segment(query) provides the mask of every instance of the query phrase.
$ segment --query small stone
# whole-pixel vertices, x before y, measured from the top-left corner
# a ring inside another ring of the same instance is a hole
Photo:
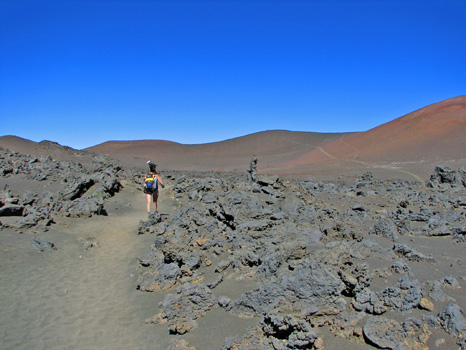
[[[178,339],[176,340],[172,340],[171,344],[168,348],[167,350],[196,350],[195,347],[191,347],[189,343],[186,340],[182,339]]]
[[[227,308],[231,303],[231,299],[229,297],[225,296],[220,296],[218,299],[218,303],[220,307],[225,308]]]
[[[183,265],[181,268],[181,272],[183,276],[187,276],[189,277],[193,275],[193,273],[191,269],[187,265]]]
[[[87,250],[94,247],[99,247],[99,244],[96,238],[94,237],[81,238],[83,237],[79,238],[79,241],[83,247]]]
[[[362,339],[363,335],[363,331],[362,327],[355,327],[353,331],[353,334],[358,337],[361,337]]]
[[[314,349],[319,350],[325,349],[324,348],[324,341],[322,337],[318,337],[315,341],[313,345]]]
[[[39,252],[49,252],[53,250],[57,250],[57,249],[54,243],[43,240],[37,238],[33,238],[32,248]]]
[[[419,304],[419,308],[423,310],[432,311],[430,312],[434,311],[435,307],[433,303],[429,300],[425,298],[421,298],[421,300]]]

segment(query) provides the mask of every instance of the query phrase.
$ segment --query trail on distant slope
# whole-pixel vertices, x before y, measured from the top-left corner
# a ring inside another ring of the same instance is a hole
[[[360,151],[360,149],[359,148],[352,145],[348,143],[341,138],[338,141],[343,144],[355,150],[356,151],[356,155],[353,157],[348,160],[355,160],[359,157]]]
[[[282,140],[290,143],[308,147],[315,148],[317,149],[330,158],[336,160],[340,160],[329,153],[319,146],[312,145],[310,144],[297,142],[292,140],[284,139],[280,139]]]
[[[295,144],[317,149],[318,150],[331,159],[338,161],[342,161],[356,163],[364,165],[369,167],[381,169],[386,169],[398,172],[404,173],[411,176],[417,180],[423,183],[424,179],[415,174],[411,172],[393,167],[381,165],[373,164],[375,163],[370,163],[357,159],[360,153],[360,149],[359,148],[349,144],[340,138],[338,141],[346,145],[347,146],[352,148],[356,151],[356,155],[353,157],[348,159],[342,158],[338,158],[323,149],[322,147],[304,143],[301,143],[294,141],[286,139],[282,139],[283,141]]]

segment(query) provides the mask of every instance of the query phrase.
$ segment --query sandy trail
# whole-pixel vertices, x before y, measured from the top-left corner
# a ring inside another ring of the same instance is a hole
[[[110,216],[87,219],[60,219],[50,232],[38,234],[39,238],[53,242],[57,247],[57,251],[38,253],[32,250],[32,234],[20,234],[9,231],[1,231],[0,274],[0,349],[166,349],[169,343],[169,337],[163,327],[157,327],[143,322],[158,312],[159,298],[152,293],[143,293],[136,290],[137,268],[136,257],[148,248],[152,236],[137,236],[138,221],[146,217],[144,199],[140,191],[129,188],[120,193],[106,205]],[[95,236],[100,246],[86,250],[78,239]]]

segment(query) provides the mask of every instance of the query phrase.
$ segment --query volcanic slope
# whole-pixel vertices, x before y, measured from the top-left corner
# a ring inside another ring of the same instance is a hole
[[[157,140],[125,141],[109,141],[84,150],[92,152],[107,154],[121,160],[124,165],[131,166],[145,166],[145,160],[149,159],[158,164],[159,168],[175,170],[213,171],[232,171],[239,170],[244,171],[248,166],[252,156],[256,155],[259,160],[258,168],[265,168],[272,167],[277,163],[298,158],[313,149],[317,149],[330,142],[350,134],[331,133],[296,132],[281,130],[273,130],[256,133],[219,142],[200,144],[186,145],[173,142]]]
[[[98,154],[105,154],[119,159],[124,166],[143,168],[149,159],[158,164],[160,170],[206,171],[244,171],[248,168],[252,155],[256,155],[258,162],[257,166],[259,171],[284,176],[334,179],[341,176],[358,176],[365,171],[370,171],[382,178],[390,178],[399,175],[420,181],[426,180],[435,166],[440,164],[455,168],[466,166],[466,96],[460,96],[432,104],[368,131],[355,133],[320,133],[277,130],[260,132],[219,142],[187,145],[169,141],[157,140],[123,141],[110,141],[80,151],[48,141],[43,141],[38,143],[13,136],[0,136],[0,146],[24,153],[39,155],[49,155],[56,159],[64,160],[69,159],[84,163],[94,158]]]
[[[432,169],[432,164],[439,163],[446,163],[456,166],[463,166],[466,162],[466,96],[459,96],[441,102],[432,104],[365,132],[344,135],[324,145],[319,149],[313,150],[296,159],[277,164],[277,168],[308,169],[312,166],[319,168],[332,166],[338,168],[353,167],[357,168],[366,167],[405,168],[424,174],[426,170]]]
[[[94,159],[95,159],[95,155],[85,151],[77,150],[67,146],[63,146],[55,142],[45,140],[40,142],[36,142],[16,136],[7,135],[0,137],[0,147],[1,147],[24,154],[32,154],[37,157],[44,156],[49,156],[54,159],[64,161],[73,161],[83,163],[88,163]]]

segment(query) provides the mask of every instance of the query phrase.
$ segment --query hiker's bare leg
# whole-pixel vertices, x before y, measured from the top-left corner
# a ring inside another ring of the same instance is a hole
[[[153,195],[154,211],[157,212],[157,204],[158,196],[158,192],[155,192]]]
[[[151,202],[151,198],[152,196],[153,195],[145,193],[147,194],[145,194],[146,198],[146,208],[148,213],[150,213]]]

